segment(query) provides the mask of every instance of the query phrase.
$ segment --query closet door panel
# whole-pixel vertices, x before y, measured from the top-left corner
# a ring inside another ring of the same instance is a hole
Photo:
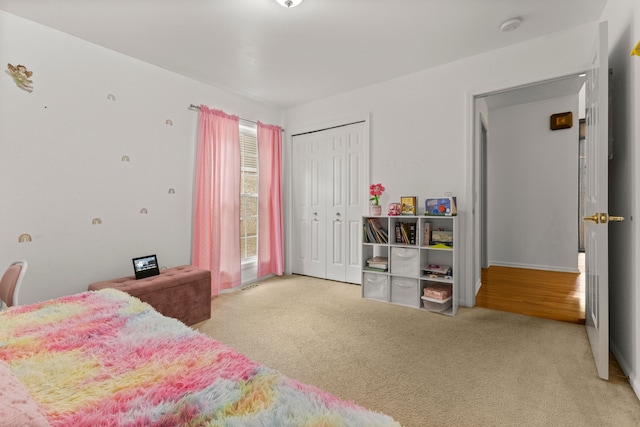
[[[349,254],[345,264],[345,276],[344,281],[352,283],[361,283],[361,230],[361,217],[368,205],[368,185],[367,150],[365,144],[365,123],[357,123],[345,127],[345,146],[346,166],[345,200],[344,221],[348,226],[348,232],[345,239],[345,254]]]
[[[324,186],[325,176],[325,149],[322,143],[312,134],[296,137],[293,147],[294,173],[293,187],[294,199],[294,221],[296,233],[293,239],[297,242],[292,269],[293,273],[325,278],[326,253],[326,240],[324,236],[325,220],[325,204],[326,192]]]
[[[345,146],[345,133],[343,128],[338,128],[325,131],[325,143],[329,150],[328,156],[329,160],[329,175],[326,185],[328,191],[327,204],[327,247],[328,251],[327,258],[327,278],[332,280],[345,281],[345,239],[346,235],[344,218],[345,214],[345,198],[346,190],[345,171],[346,165]]]
[[[310,194],[310,199],[307,211],[308,220],[310,224],[310,233],[307,237],[310,248],[310,256],[305,263],[305,274],[321,278],[325,278],[326,250],[326,240],[324,236],[326,224],[326,191],[325,187],[326,175],[326,148],[320,138],[317,135],[309,134],[310,141],[309,160],[310,167],[307,172],[308,184],[308,190]]]

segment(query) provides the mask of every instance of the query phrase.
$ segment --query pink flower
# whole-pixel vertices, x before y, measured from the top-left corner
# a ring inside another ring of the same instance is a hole
[[[370,187],[370,195],[372,196],[369,201],[374,201],[374,205],[378,206],[379,202],[379,198],[382,194],[386,188],[380,183],[377,184],[371,184]]]

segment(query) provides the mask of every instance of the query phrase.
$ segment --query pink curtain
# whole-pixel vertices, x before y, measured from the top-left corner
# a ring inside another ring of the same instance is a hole
[[[258,150],[258,160],[259,164],[258,173],[259,186],[258,195],[259,204],[258,211],[259,224],[258,229],[258,278],[269,274],[282,275],[284,270],[284,249],[282,203],[282,133],[281,127],[268,125],[258,122],[257,132]]]
[[[195,174],[193,241],[193,265],[210,270],[212,296],[216,295],[222,290],[241,284],[240,223],[240,153],[239,118],[200,105]]]

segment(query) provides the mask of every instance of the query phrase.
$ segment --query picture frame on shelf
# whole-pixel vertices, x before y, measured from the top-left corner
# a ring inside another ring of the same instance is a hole
[[[402,196],[401,199],[401,215],[411,215],[416,216],[416,210],[417,198],[414,196]]]

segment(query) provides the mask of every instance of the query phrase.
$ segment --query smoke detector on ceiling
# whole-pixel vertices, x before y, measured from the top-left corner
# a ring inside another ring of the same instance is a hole
[[[503,32],[510,32],[516,30],[521,25],[522,21],[523,20],[519,17],[515,17],[517,18],[513,18],[503,21],[500,26],[500,31]]]

